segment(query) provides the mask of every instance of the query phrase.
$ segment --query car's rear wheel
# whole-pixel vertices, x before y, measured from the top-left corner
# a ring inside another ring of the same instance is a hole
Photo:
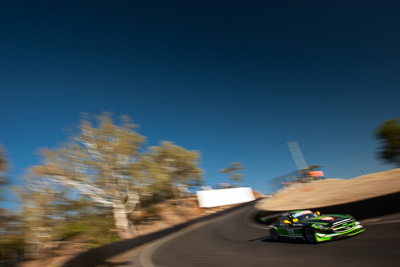
[[[304,238],[309,242],[311,243],[315,243],[316,241],[315,232],[313,228],[312,227],[309,227],[305,228],[305,229],[303,233]]]
[[[274,241],[279,241],[280,239],[280,237],[278,233],[275,229],[271,229],[270,234],[271,232],[271,236]]]

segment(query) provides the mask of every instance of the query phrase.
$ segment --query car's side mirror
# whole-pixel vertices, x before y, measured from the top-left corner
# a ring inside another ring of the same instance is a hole
[[[288,220],[284,220],[283,223],[287,224],[291,224],[292,223]]]

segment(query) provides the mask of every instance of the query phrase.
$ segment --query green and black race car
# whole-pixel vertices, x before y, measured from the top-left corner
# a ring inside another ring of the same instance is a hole
[[[356,235],[364,231],[363,226],[350,215],[340,215],[336,214],[322,215],[318,212],[313,212],[310,210],[296,210],[298,211],[293,211],[280,215],[274,223],[270,225],[271,229],[270,232],[272,238],[276,241],[283,239],[295,239],[306,240],[312,243],[324,241],[328,241],[334,239]]]

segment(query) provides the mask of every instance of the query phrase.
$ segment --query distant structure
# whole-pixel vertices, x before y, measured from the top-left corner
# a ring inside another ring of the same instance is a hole
[[[201,189],[205,191],[206,190],[213,190],[211,186],[201,186]]]
[[[224,189],[233,188],[233,186],[229,183],[219,183],[218,185],[218,189]]]
[[[296,164],[297,170],[268,181],[267,182],[269,189],[272,193],[277,191],[281,189],[286,186],[296,183],[305,183],[324,178],[324,173],[318,169],[324,166],[318,165],[314,165],[308,166],[297,142],[293,141],[294,142],[287,142],[290,151],[293,158]]]
[[[312,165],[300,170],[297,170],[286,174],[271,180],[267,181],[268,186],[270,193],[273,193],[285,187],[295,183],[307,183],[315,180],[319,180],[324,178],[324,173],[322,172],[317,169],[324,166],[318,165]]]
[[[297,142],[295,141],[290,141],[292,142],[287,142],[287,144],[292,155],[292,157],[296,164],[300,177],[300,178],[296,180],[299,182],[305,182],[323,178],[324,175],[322,171],[315,170],[323,166],[317,165],[308,166],[301,150]]]

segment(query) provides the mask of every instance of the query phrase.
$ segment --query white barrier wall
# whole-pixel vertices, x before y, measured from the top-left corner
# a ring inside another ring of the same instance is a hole
[[[242,188],[219,189],[215,190],[211,190],[197,191],[197,196],[200,208],[201,207],[207,208],[212,207],[221,206],[241,203],[248,202],[255,200],[255,198],[252,189],[249,187],[240,187]]]

